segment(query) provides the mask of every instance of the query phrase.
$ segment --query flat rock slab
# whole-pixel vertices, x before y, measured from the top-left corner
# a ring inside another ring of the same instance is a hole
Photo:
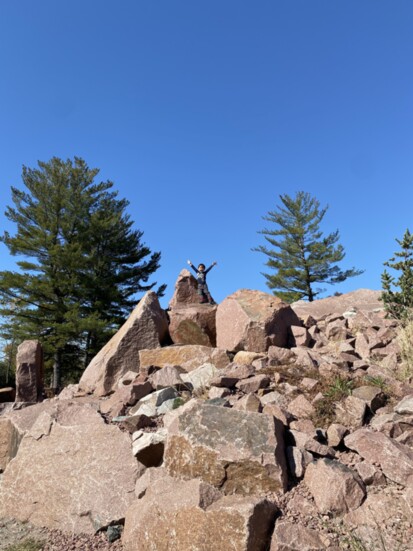
[[[317,320],[329,314],[336,313],[341,315],[353,308],[358,310],[370,312],[384,309],[383,303],[379,298],[383,292],[365,289],[360,289],[339,296],[329,297],[309,302],[303,300],[292,303],[291,307],[300,318],[303,318],[310,315]]]
[[[273,417],[256,413],[231,409],[208,404],[198,400],[192,400],[179,410],[169,427],[167,442],[164,457],[166,470],[170,475],[187,479],[198,478],[221,489],[226,494],[263,495],[267,492],[285,491],[287,479],[282,423]]]
[[[405,486],[409,477],[413,475],[413,450],[407,446],[402,444],[380,432],[373,432],[372,430],[362,428],[345,437],[344,442],[347,447],[355,451],[366,460],[374,464],[378,463],[385,476],[391,480],[401,485]]]
[[[217,346],[228,350],[237,352],[242,350],[256,352],[266,352],[271,345],[283,347],[288,345],[289,327],[293,325],[300,326],[300,321],[290,306],[277,297],[260,291],[241,289],[228,297],[218,306],[216,319],[217,337]]]
[[[327,547],[320,536],[315,530],[301,526],[298,523],[286,521],[277,521],[272,538],[270,551],[324,551]]]
[[[157,348],[165,341],[168,335],[168,322],[166,314],[161,307],[156,292],[149,291],[143,297],[128,319],[119,330],[92,360],[84,372],[79,383],[79,388],[84,391],[93,393],[98,396],[104,396],[116,389],[118,383],[124,374],[130,371],[139,372],[139,350]]]
[[[125,521],[125,528],[122,540],[125,551],[184,551],[188,550],[265,551],[268,547],[271,533],[277,509],[273,504],[262,498],[244,498],[240,496],[222,496],[212,487],[199,480],[181,481],[167,476],[154,481],[147,489],[142,498],[136,501],[128,510]]]
[[[229,358],[225,350],[216,348],[212,348],[208,346],[194,345],[180,345],[176,346],[167,346],[162,348],[150,350],[141,350],[139,353],[139,358],[141,369],[149,368],[150,366],[154,366],[162,368],[168,366],[177,366],[181,367],[188,372],[200,367],[206,363],[210,363],[219,369],[226,367],[229,362]]]
[[[21,441],[16,457],[8,464],[3,476],[0,491],[0,517],[11,517],[38,525],[73,533],[92,533],[124,517],[127,509],[134,498],[135,481],[138,475],[138,465],[131,452],[131,440],[129,435],[112,426],[105,424],[100,415],[87,406],[63,402],[53,416],[44,410]]]

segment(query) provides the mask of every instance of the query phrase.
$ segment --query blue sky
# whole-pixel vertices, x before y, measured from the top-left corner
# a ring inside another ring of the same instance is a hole
[[[164,304],[171,298],[176,278],[189,257],[195,263],[219,262],[209,276],[209,286],[217,302],[240,288],[267,290],[263,276],[265,256],[250,250],[264,241],[257,232],[266,225],[261,218],[280,204],[279,195],[307,191],[329,206],[322,228],[326,234],[337,229],[347,254],[340,267],[365,269],[363,275],[327,289],[327,294],[363,288],[379,289],[383,264],[398,248],[395,238],[401,238],[407,226],[413,231],[413,72],[413,3],[409,0],[264,0],[256,2],[225,0],[123,0],[119,2],[104,0],[0,0],[0,226],[13,232],[3,213],[10,201],[10,185],[21,187],[21,168],[57,156],[65,159],[79,156],[100,170],[101,180],[112,180],[120,196],[130,200],[129,213],[152,251],[162,251],[162,266],[154,279],[168,285]],[[1,244],[2,269],[12,268],[13,260]]]

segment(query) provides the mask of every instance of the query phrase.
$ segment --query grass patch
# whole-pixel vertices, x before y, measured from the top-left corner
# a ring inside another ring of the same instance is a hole
[[[28,538],[18,543],[9,545],[4,551],[41,551],[43,547],[44,543],[40,541],[36,540],[32,538]]]
[[[325,396],[335,401],[338,401],[350,395],[354,386],[353,380],[344,378],[340,376],[337,376],[330,382],[326,391]]]

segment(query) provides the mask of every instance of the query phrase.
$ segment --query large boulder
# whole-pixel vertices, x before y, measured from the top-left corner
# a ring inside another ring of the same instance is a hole
[[[44,410],[21,441],[17,454],[5,469],[0,490],[0,516],[13,518],[53,529],[57,528],[70,533],[92,533],[123,518],[134,497],[134,488],[138,473],[138,465],[131,452],[131,442],[130,435],[113,426],[106,424],[100,415],[87,405],[79,405],[69,401],[61,401],[52,416]]]
[[[271,346],[287,347],[289,337],[289,327],[302,324],[290,306],[277,297],[260,291],[242,289],[229,296],[218,306],[216,319],[217,337],[217,346],[231,351],[238,351],[243,350],[257,352],[265,352]]]
[[[26,340],[21,343],[17,349],[16,366],[16,402],[36,402],[42,398],[43,384],[43,351],[40,342],[35,340]]]
[[[206,363],[210,363],[219,369],[226,367],[230,361],[226,351],[222,349],[198,345],[177,345],[175,346],[167,346],[162,348],[150,350],[146,349],[139,351],[139,362],[142,370],[148,369],[153,366],[162,368],[168,366],[179,366],[188,372],[196,369]]]
[[[180,273],[176,282],[174,294],[169,303],[169,308],[172,309],[187,305],[198,304],[200,300],[197,290],[197,282],[188,269],[183,269]]]
[[[209,404],[198,400],[192,400],[179,410],[170,425],[164,457],[166,469],[171,476],[186,478],[199,478],[221,489],[225,494],[262,495],[268,492],[282,491],[286,489],[287,477],[282,424],[272,416],[226,408]]]
[[[84,372],[79,383],[79,389],[88,392],[93,392],[98,396],[106,395],[116,388],[117,383],[126,372],[130,371],[139,372],[139,351],[143,349],[157,349],[168,337],[168,322],[166,314],[161,307],[156,292],[149,291],[143,297],[128,319],[119,330],[92,360]]]
[[[169,330],[173,344],[201,345],[214,347],[216,344],[216,314],[217,306],[213,306],[208,304],[191,304],[181,307],[175,307],[169,311],[169,317],[170,321]]]
[[[156,551],[212,550],[263,551],[267,550],[277,509],[275,505],[265,499],[259,498],[244,498],[240,496],[221,496],[219,492],[208,484],[198,480],[183,481],[164,476],[153,481],[147,488],[142,498],[135,501],[127,513],[122,541],[125,551]]]

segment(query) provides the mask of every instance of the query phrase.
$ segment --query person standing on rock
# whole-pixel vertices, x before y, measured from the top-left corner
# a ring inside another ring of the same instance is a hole
[[[197,286],[198,295],[200,296],[200,302],[203,303],[216,304],[211,295],[208,288],[206,281],[206,275],[217,263],[215,260],[210,267],[206,269],[204,264],[202,263],[198,265],[198,268],[195,267],[190,260],[186,261],[196,274]]]

